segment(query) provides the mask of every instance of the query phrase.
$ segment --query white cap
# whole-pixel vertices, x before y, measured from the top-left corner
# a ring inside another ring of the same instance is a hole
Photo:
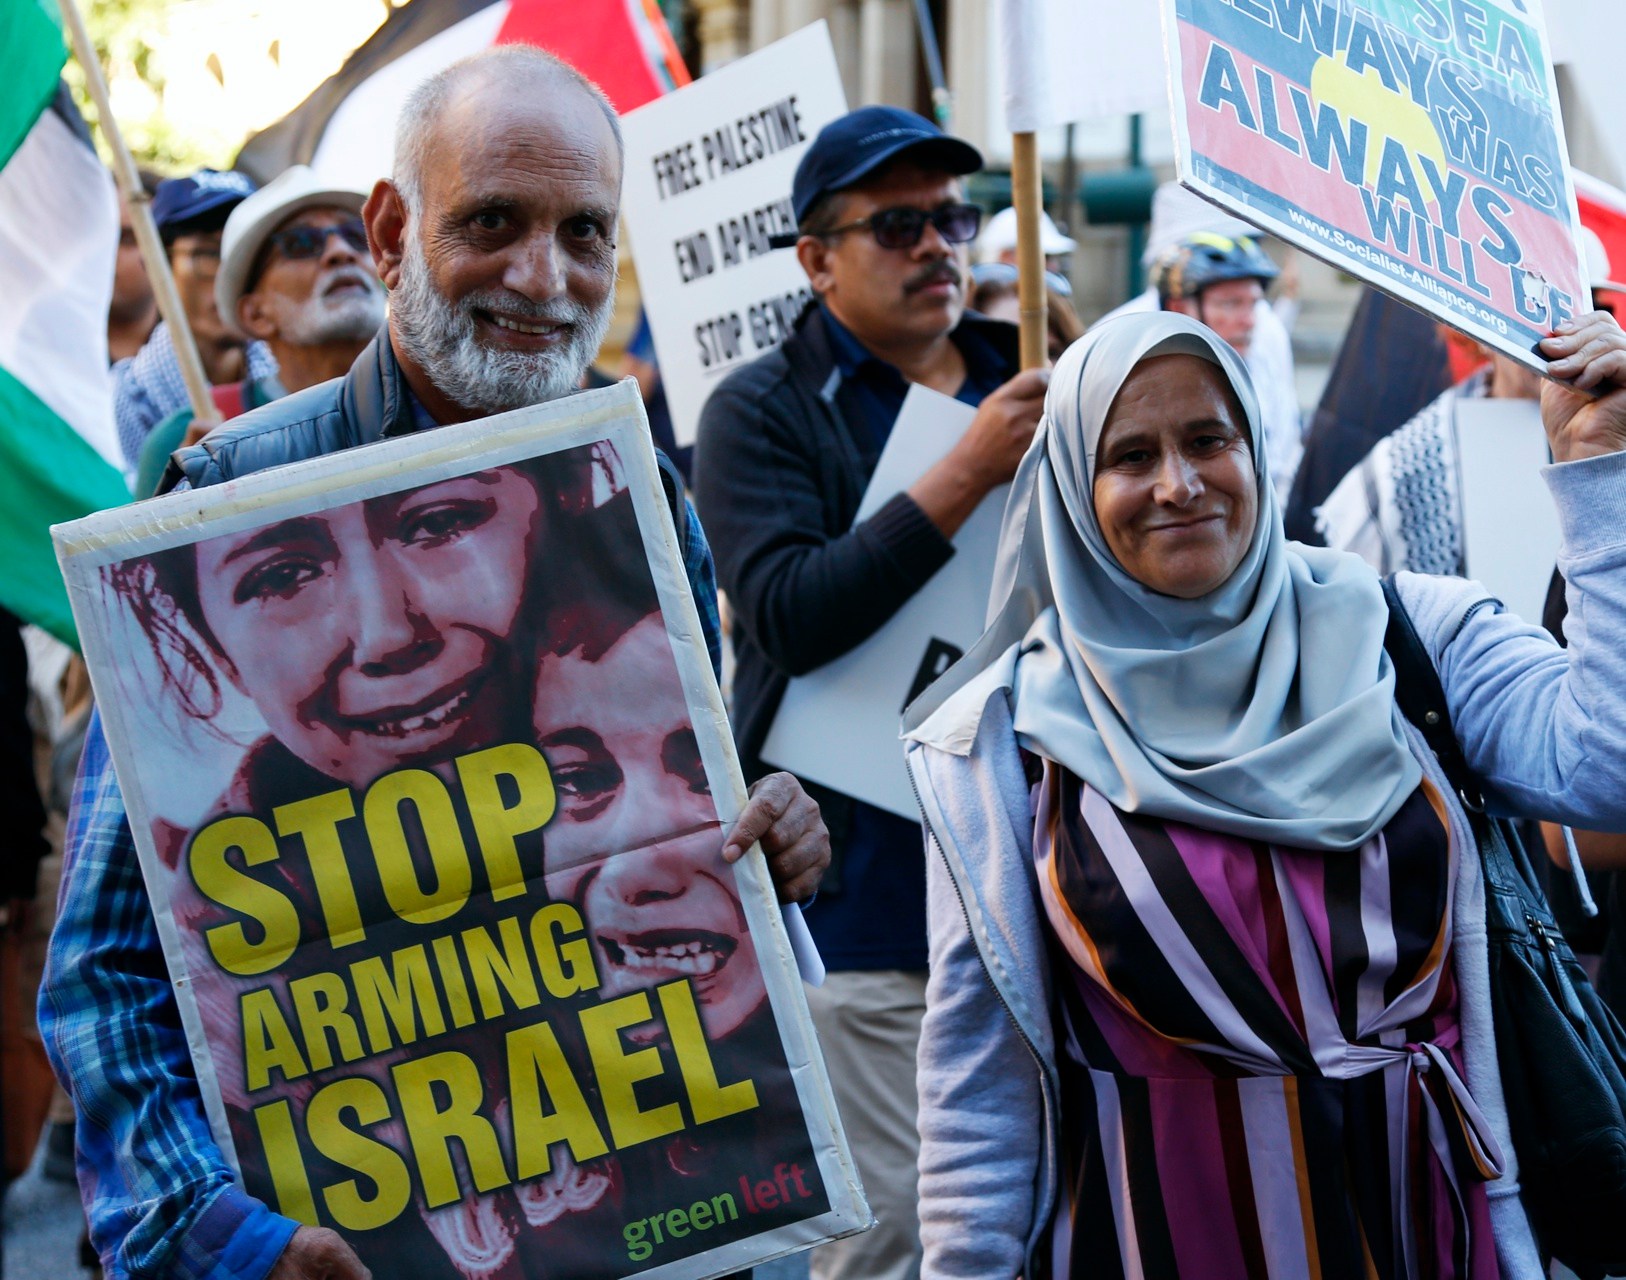
[[[1590,227],[1583,225],[1578,227],[1577,236],[1586,270],[1588,287],[1593,290],[1605,290],[1613,292],[1626,292],[1626,284],[1611,280],[1612,268],[1605,245],[1597,232]]]
[[[237,303],[246,289],[248,277],[267,239],[295,214],[314,207],[334,207],[359,214],[367,198],[366,193],[334,187],[320,180],[310,167],[296,164],[243,200],[232,210],[222,233],[221,260],[216,280],[216,303],[222,320],[233,329],[237,325]]]
[[[1148,269],[1167,251],[1194,233],[1213,233],[1233,239],[1244,235],[1256,238],[1265,234],[1260,229],[1199,197],[1176,182],[1167,182],[1159,186],[1154,193],[1152,215],[1141,265]]]
[[[979,240],[979,250],[983,261],[994,261],[1002,252],[1016,249],[1017,239],[1016,211],[1014,207],[1007,207],[989,219]],[[1047,213],[1041,211],[1040,226],[1041,253],[1046,256],[1060,255],[1073,252],[1078,242],[1062,233]]]

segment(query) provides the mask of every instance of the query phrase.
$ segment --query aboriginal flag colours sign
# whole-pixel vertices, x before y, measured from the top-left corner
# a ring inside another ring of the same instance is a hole
[[[1584,306],[1572,197],[1555,84],[1536,0],[1165,0],[1182,182],[1304,250],[1340,267],[1534,368],[1534,343]]]
[[[0,373],[0,583],[0,605],[73,644],[76,632],[51,542],[49,525],[128,501],[129,494],[116,463],[105,330],[118,237],[115,189],[58,82],[66,51],[53,0],[0,0],[0,166]]]

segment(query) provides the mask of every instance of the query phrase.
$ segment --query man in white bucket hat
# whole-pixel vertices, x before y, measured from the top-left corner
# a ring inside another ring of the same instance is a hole
[[[979,261],[1015,264],[1017,239],[1015,207],[1009,207],[993,215],[988,221],[978,242]],[[1048,271],[1059,271],[1061,258],[1077,249],[1077,242],[1062,232],[1046,212],[1041,211],[1040,244]]]
[[[276,377],[249,380],[220,392],[236,392],[236,400],[221,406],[227,418],[345,373],[383,325],[386,298],[368,249],[366,229],[359,215],[367,194],[325,182],[306,165],[292,167],[237,205],[225,224],[215,285],[218,314],[248,337],[266,342],[279,365]],[[139,497],[153,493],[171,453],[187,440],[193,417],[188,407],[161,423],[144,444],[137,480]]]

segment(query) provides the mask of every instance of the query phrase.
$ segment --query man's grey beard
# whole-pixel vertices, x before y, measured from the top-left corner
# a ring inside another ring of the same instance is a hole
[[[399,284],[391,291],[390,306],[396,339],[441,393],[463,408],[491,415],[552,400],[577,391],[607,332],[613,311],[613,288],[597,311],[563,297],[536,304],[508,290],[483,290],[452,303],[443,298],[431,283],[418,235],[410,229],[405,239]],[[547,322],[571,326],[567,338],[552,350],[530,352],[487,347],[478,338],[473,312],[478,309],[494,311],[524,322]]]
[[[280,338],[292,345],[313,347],[342,342],[366,342],[374,336],[383,322],[385,311],[385,294],[376,278],[357,267],[346,266],[320,277],[304,304],[280,324]],[[366,293],[346,292],[330,299],[325,292],[341,278],[365,287]]]

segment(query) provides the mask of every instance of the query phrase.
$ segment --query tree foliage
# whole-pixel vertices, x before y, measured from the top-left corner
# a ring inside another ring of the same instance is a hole
[[[186,22],[189,5],[182,0],[78,0],[108,84],[121,131],[138,164],[166,174],[186,171],[208,164],[219,166],[229,162],[231,156],[216,154],[171,121],[164,109],[166,83],[161,52],[167,33],[177,24]],[[63,74],[104,156],[111,154],[86,85],[84,69],[71,57]]]

